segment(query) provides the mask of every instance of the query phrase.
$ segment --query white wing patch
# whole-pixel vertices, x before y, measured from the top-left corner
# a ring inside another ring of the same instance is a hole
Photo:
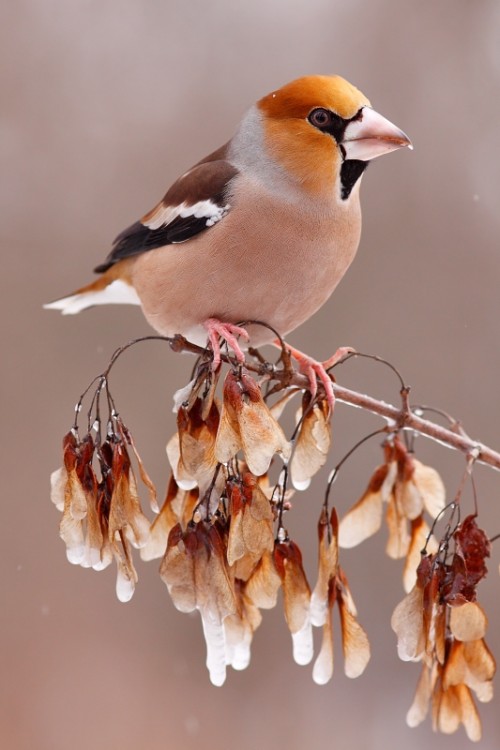
[[[190,205],[184,202],[176,206],[165,206],[161,204],[150,214],[147,221],[141,222],[150,229],[155,230],[172,223],[177,218],[207,218],[206,225],[208,227],[212,226],[219,221],[226,215],[230,208],[230,203],[224,206],[220,206],[208,199]]]
[[[97,305],[106,304],[129,304],[140,305],[141,303],[136,291],[131,285],[121,280],[116,279],[103,289],[86,291],[74,294],[44,305],[44,309],[49,309],[60,310],[63,315],[76,314],[87,308]]]

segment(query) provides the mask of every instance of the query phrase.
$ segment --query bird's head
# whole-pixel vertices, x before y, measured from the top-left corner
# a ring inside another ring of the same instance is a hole
[[[404,146],[411,146],[411,142],[404,132],[371,108],[369,100],[355,87],[339,76],[307,76],[295,80],[261,99],[257,105],[263,119],[266,146],[272,156],[288,173],[295,180],[312,193],[330,191],[338,183],[340,198],[346,200],[371,159]]]

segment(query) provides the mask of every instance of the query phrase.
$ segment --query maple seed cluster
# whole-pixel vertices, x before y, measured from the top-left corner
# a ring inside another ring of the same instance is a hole
[[[281,520],[289,508],[292,492],[285,487],[288,470],[295,485],[305,486],[326,461],[330,440],[329,408],[324,401],[312,403],[309,396],[304,396],[298,416],[298,431],[292,448],[277,420],[289,399],[298,393],[297,388],[269,409],[257,383],[247,373],[229,370],[224,381],[222,406],[218,405],[209,386],[201,396],[201,382],[195,382],[185,394],[186,401],[179,406],[177,419],[178,431],[166,446],[173,473],[166,500],[151,530],[150,542],[140,551],[145,560],[162,556],[160,573],[177,608],[185,612],[199,609],[207,648],[207,665],[212,683],[220,686],[226,678],[226,666],[241,670],[249,664],[252,637],[262,618],[260,610],[274,607],[282,589],[285,619],[292,637],[293,657],[298,664],[307,665],[313,658],[313,625],[325,628],[324,644],[313,670],[313,678],[321,684],[330,679],[333,669],[331,610],[338,592],[341,610],[347,612],[342,625],[346,672],[354,677],[361,673],[369,659],[368,641],[363,630],[362,657],[355,659],[356,613],[346,580],[337,565],[337,521],[322,520],[321,527],[329,537],[320,550],[320,576],[313,597],[316,609],[313,614],[310,586],[304,570],[300,548],[289,536]],[[276,485],[270,485],[268,473],[275,456],[280,456],[285,468]]]
[[[473,690],[480,702],[490,701],[494,695],[492,682],[495,671],[495,661],[484,640],[487,624],[486,614],[476,600],[476,586],[486,574],[485,557],[490,555],[490,544],[484,532],[479,528],[473,515],[465,518],[452,535],[451,540],[445,539],[435,554],[424,554],[418,568],[415,585],[394,611],[391,624],[398,637],[398,653],[401,659],[408,661],[423,661],[423,667],[414,700],[407,716],[409,726],[416,726],[424,720],[431,703],[433,727],[445,733],[453,733],[462,723],[470,740],[476,741],[481,738],[481,723],[471,694]],[[449,541],[453,542],[455,549],[450,554]]]
[[[145,470],[128,430],[118,416],[110,417],[106,439],[101,442],[98,430],[96,441],[88,431],[83,440],[79,438],[77,429],[73,428],[63,439],[63,466],[51,475],[51,500],[63,514],[60,525],[60,534],[66,545],[68,562],[97,570],[103,570],[115,560],[117,567],[116,593],[119,600],[125,602],[131,600],[138,577],[132,560],[131,547],[139,548],[145,545],[149,537],[150,523],[142,511],[135,478],[127,446],[131,447],[138,464],[141,478],[149,491],[152,509],[158,511],[155,489]],[[98,480],[93,461],[98,463],[100,475]]]
[[[476,588],[487,572],[485,559],[490,553],[490,544],[486,535],[478,526],[475,515],[469,515],[453,529],[450,521],[442,538],[438,542],[425,519],[425,512],[436,521],[446,512],[444,485],[434,468],[425,466],[411,455],[397,436],[384,445],[384,463],[376,469],[363,495],[340,522],[339,542],[342,547],[354,547],[381,528],[385,503],[388,534],[386,553],[393,558],[404,558],[403,585],[407,595],[394,611],[391,624],[398,638],[398,656],[405,661],[423,661],[423,668],[413,703],[407,715],[407,724],[413,728],[424,720],[431,704],[433,729],[447,734],[455,732],[462,724],[470,740],[476,741],[481,738],[481,724],[471,689],[481,703],[493,698],[493,679],[496,667],[494,658],[483,640],[487,627],[487,616],[476,601]],[[458,512],[459,504],[453,501],[450,505],[452,517]]]
[[[318,567],[315,587],[309,586],[298,543],[290,538],[284,523],[295,491],[304,491],[327,460],[331,443],[331,413],[326,398],[277,377],[266,362],[263,380],[258,383],[243,366],[231,367],[224,377],[221,401],[216,394],[221,368],[214,372],[208,357],[200,357],[193,380],[174,397],[178,429],[166,446],[171,472],[164,503],[159,510],[155,489],[109,392],[108,371],[99,380],[89,408],[87,432],[81,439],[78,426],[79,403],[74,425],[63,441],[63,466],[52,474],[52,501],[62,513],[60,532],[71,563],[102,570],[115,560],[117,568],[116,594],[124,603],[132,597],[138,579],[131,548],[137,548],[143,561],[160,559],[160,575],[176,608],[183,612],[199,611],[206,643],[208,672],[214,686],[225,683],[227,665],[241,671],[249,665],[253,635],[263,619],[261,611],[276,606],[280,590],[295,662],[307,666],[314,658],[313,627],[322,628],[321,644],[311,674],[317,685],[329,682],[334,670],[333,608],[338,607],[345,675],[354,678],[362,674],[370,659],[369,638],[357,619],[357,612],[345,572],[339,562],[339,549],[355,547],[381,529],[384,517],[389,535],[385,551],[392,559],[404,559],[403,584],[406,596],[394,611],[391,622],[398,639],[398,655],[405,661],[422,661],[423,671],[406,721],[412,727],[422,722],[431,706],[434,729],[450,734],[462,724],[470,739],[478,740],[482,730],[472,691],[482,703],[492,699],[495,662],[484,641],[488,618],[476,600],[476,587],[486,574],[485,558],[490,554],[490,542],[477,524],[477,513],[459,521],[459,497],[447,506],[444,486],[437,471],[415,459],[403,430],[394,424],[383,428],[383,463],[375,470],[364,493],[339,522],[335,508],[329,507],[332,484],[339,467],[332,472],[318,520]],[[295,429],[289,441],[278,421],[291,399],[299,399]],[[136,477],[138,473],[157,518],[151,523],[142,510]],[[451,516],[440,539],[435,532],[448,512]],[[101,401],[107,404],[107,419],[101,418]],[[283,391],[270,407],[270,395]]]

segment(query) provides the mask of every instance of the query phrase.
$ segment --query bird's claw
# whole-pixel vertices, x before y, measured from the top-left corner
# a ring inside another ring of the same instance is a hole
[[[212,370],[217,370],[221,363],[221,352],[219,339],[223,339],[232,350],[239,364],[245,363],[245,356],[236,338],[240,335],[244,340],[249,340],[249,335],[245,328],[229,323],[225,323],[215,318],[209,318],[204,322],[204,326],[207,331],[213,354]]]
[[[299,365],[299,371],[308,378],[310,392],[313,400],[317,394],[318,380],[322,383],[330,410],[332,411],[335,403],[335,397],[331,378],[327,371],[347,355],[355,351],[352,347],[341,347],[327,360],[323,362],[318,361],[298,350],[286,344],[286,348]]]

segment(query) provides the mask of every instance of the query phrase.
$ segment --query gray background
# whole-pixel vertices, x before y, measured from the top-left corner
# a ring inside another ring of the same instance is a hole
[[[359,255],[331,301],[289,340],[320,358],[345,343],[386,357],[398,365],[412,386],[413,400],[438,405],[462,419],[470,434],[498,447],[499,299],[499,240],[500,4],[494,0],[374,0],[256,0],[252,2],[145,0],[18,0],[3,5],[0,27],[2,66],[1,142],[3,407],[2,579],[0,735],[3,747],[15,749],[149,748],[309,748],[468,747],[463,731],[451,738],[434,736],[428,725],[410,731],[404,721],[420,668],[398,662],[388,618],[402,595],[399,566],[384,557],[385,533],[342,557],[374,654],[365,676],[353,682],[343,677],[340,644],[333,683],[321,688],[313,685],[309,669],[292,664],[290,639],[280,609],[266,614],[254,641],[252,665],[245,673],[230,672],[222,690],[208,684],[199,619],[175,611],[153,563],[139,565],[140,584],[132,603],[123,606],[114,598],[114,572],[93,573],[68,565],[57,530],[58,516],[48,499],[48,476],[60,462],[60,439],[70,426],[74,401],[119,343],[150,331],[137,308],[100,308],[71,319],[40,310],[42,304],[90,280],[92,267],[104,258],[116,233],[151,208],[178,174],[227,139],[245,108],[257,98],[300,74],[338,72],[360,87],[378,110],[410,134],[416,149],[386,156],[370,166],[362,188],[364,227]],[[161,494],[167,478],[164,445],[172,430],[171,392],[187,380],[191,362],[159,345],[145,344],[126,355],[115,373],[114,392]],[[288,526],[302,548],[311,581],[316,577],[315,527],[324,488],[321,479],[297,499]],[[341,513],[359,496],[381,454],[375,442],[350,461],[336,486],[335,500]],[[374,363],[358,362],[343,366],[339,381],[394,402],[398,398],[395,378]],[[341,405],[335,414],[333,462],[378,421]],[[499,477],[491,470],[477,469],[481,520],[491,535],[500,532]],[[497,543],[480,597],[492,621],[487,643],[498,653],[500,616]],[[418,454],[441,469],[451,497],[459,483],[464,459],[420,438]],[[485,748],[498,748],[500,723],[497,698],[482,708]]]

